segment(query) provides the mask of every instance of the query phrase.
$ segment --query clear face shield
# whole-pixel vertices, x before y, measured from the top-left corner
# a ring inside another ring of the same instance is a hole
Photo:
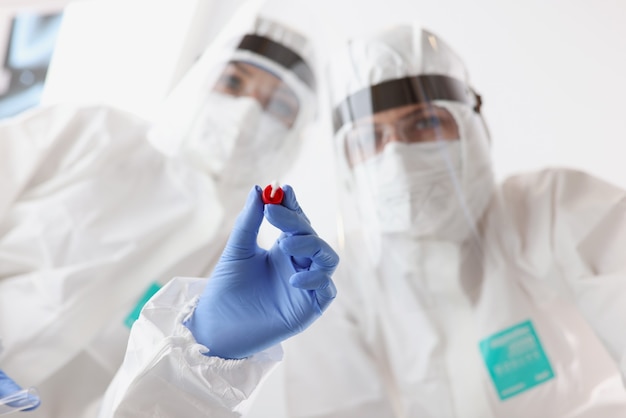
[[[356,215],[349,218],[360,219],[357,226],[372,236],[403,236],[418,240],[463,242],[473,234],[493,191],[488,136],[479,113],[480,103],[478,96],[461,81],[443,75],[423,75],[392,80],[358,91],[339,104],[335,110],[336,146],[345,180]]]
[[[296,157],[300,141],[299,134],[312,117],[315,106],[315,86],[312,69],[299,52],[307,42],[300,35],[275,22],[255,17],[251,24],[246,18],[243,26],[253,28],[248,30],[238,27],[229,27],[208,49],[176,88],[168,101],[166,122],[156,122],[161,126],[156,130],[157,146],[169,154],[180,156],[208,174],[224,186],[248,189],[254,184],[268,183],[285,171]]]

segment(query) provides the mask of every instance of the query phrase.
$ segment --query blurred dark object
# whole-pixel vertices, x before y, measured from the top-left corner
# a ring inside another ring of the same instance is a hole
[[[38,104],[42,93],[46,75],[62,20],[62,12],[54,14],[38,14],[28,13],[18,14],[13,18],[7,53],[0,74],[0,119],[15,115]]]

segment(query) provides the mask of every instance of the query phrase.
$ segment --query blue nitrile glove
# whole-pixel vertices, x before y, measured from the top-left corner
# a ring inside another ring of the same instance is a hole
[[[284,197],[281,205],[264,205],[261,197],[262,189],[256,185],[250,192],[245,206],[236,221],[228,242],[216,266],[193,314],[186,324],[198,342],[209,348],[207,355],[230,359],[244,358],[278,343],[304,330],[316,320],[335,298],[336,289],[331,277],[339,261],[338,256],[328,244],[318,237],[300,208],[292,188],[288,186],[283,187]],[[257,234],[265,215],[269,222],[283,231],[272,248],[268,251],[257,246]]]
[[[0,400],[7,397],[17,393],[23,389],[18,385],[1,370],[0,371]],[[39,405],[40,401],[38,397],[37,398],[29,397],[27,402],[30,404],[36,402],[36,405],[26,409],[22,409],[25,411],[35,410]],[[20,407],[19,402],[14,405],[11,402],[7,405],[15,408]],[[0,406],[0,412],[2,412],[2,406]]]

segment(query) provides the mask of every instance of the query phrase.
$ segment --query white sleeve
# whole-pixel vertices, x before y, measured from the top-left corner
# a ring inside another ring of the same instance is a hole
[[[0,275],[0,332],[4,340],[3,367],[11,372],[16,380],[37,384],[53,373],[84,347],[99,329],[98,325],[88,324],[89,312],[98,312],[98,306],[106,304],[110,309],[100,315],[103,324],[112,317],[112,308],[117,307],[112,298],[103,297],[103,287],[113,288],[111,271],[120,264],[120,254],[133,244],[126,239],[118,245],[108,234],[116,233],[102,224],[103,214],[112,204],[106,201],[111,189],[117,193],[125,191],[111,186],[120,180],[109,174],[117,172],[128,178],[120,163],[114,164],[116,157],[138,154],[145,155],[148,148],[143,137],[147,127],[142,120],[126,113],[95,106],[86,108],[64,105],[34,109],[0,122]],[[29,367],[36,358],[41,367]],[[130,230],[125,222],[117,230]]]
[[[208,279],[175,278],[156,294],[144,307],[140,317],[133,326],[124,362],[106,393],[100,413],[99,418],[144,417],[190,417],[199,416],[222,417],[239,417],[245,412],[257,387],[282,358],[282,349],[279,345],[248,358],[239,360],[228,360],[204,355],[208,348],[196,342],[191,332],[182,324],[193,311]]]
[[[68,106],[55,106],[32,109],[12,118],[8,118],[0,122],[0,154],[2,161],[0,168],[0,219],[4,218],[7,211],[18,198],[33,181],[38,173],[50,177],[53,171],[64,165],[64,160],[78,160],[81,154],[89,154],[90,148],[81,146],[93,141],[88,135],[76,135],[80,126],[89,123],[88,111],[81,111],[76,108]]]
[[[129,113],[103,106],[78,107],[55,106],[34,111],[0,124],[0,244],[0,330],[5,346],[1,365],[14,379],[36,385],[50,377],[88,346],[105,327],[119,317],[119,323],[151,282],[169,280],[172,270],[184,275],[198,274],[195,268],[186,266],[193,261],[208,263],[225,241],[222,233],[227,222],[217,193],[209,177],[163,156],[146,141],[146,122]]]

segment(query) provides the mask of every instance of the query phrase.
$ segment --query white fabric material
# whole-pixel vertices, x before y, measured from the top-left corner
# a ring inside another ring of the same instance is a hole
[[[217,179],[221,177],[226,166],[230,161],[237,148],[252,141],[256,124],[246,125],[247,119],[257,120],[262,112],[260,106],[256,100],[247,97],[239,99],[231,96],[214,93],[208,95],[207,100],[203,105],[193,123],[182,147],[186,159],[197,168],[205,171]],[[224,112],[215,112],[216,108]]]
[[[285,140],[299,140],[290,136],[287,128],[278,121],[263,113],[258,101],[248,97],[235,97],[215,93],[209,95],[182,146],[182,157],[195,167],[208,173],[222,186],[237,186],[248,191],[250,184],[257,182],[263,185],[282,169],[266,168],[271,167]]]
[[[192,417],[199,416],[222,417],[239,417],[249,408],[252,392],[282,358],[282,349],[277,346],[243,360],[228,360],[206,356],[207,348],[197,343],[183,323],[196,306],[199,297],[208,279],[175,278],[147,303],[139,319],[133,326],[123,366],[106,395],[99,418],[118,417]]]
[[[626,357],[626,308],[623,301],[626,290],[626,192],[581,172],[566,170],[550,170],[511,177],[497,189],[478,231],[483,246],[441,241],[418,241],[406,236],[391,235],[383,240],[381,262],[364,257],[364,242],[359,232],[350,230],[337,275],[338,293],[345,295],[312,328],[287,344],[286,370],[290,417],[459,417],[607,417],[616,418],[626,416],[626,392],[619,367]],[[555,373],[555,377],[507,400],[500,402],[478,349],[479,341],[526,319],[531,319]],[[334,341],[333,350],[318,341]]]
[[[373,190],[371,201],[375,202],[378,217],[370,220],[365,219],[365,225],[379,225],[380,232],[399,232],[411,230],[418,237],[428,234],[429,229],[439,230],[444,227],[447,221],[446,217],[433,216],[450,206],[450,200],[456,197],[451,172],[458,173],[460,168],[460,141],[457,139],[448,143],[441,141],[417,144],[409,144],[397,142],[388,144],[381,153],[354,167],[354,171],[358,188],[367,187],[357,192],[358,196],[367,196],[369,189]],[[369,201],[361,203],[360,207],[366,208]]]
[[[151,282],[165,283],[176,271],[190,275],[204,275],[220,253],[234,216],[225,217],[211,178],[176,160],[165,158],[146,141],[147,125],[131,115],[106,108],[77,109],[61,106],[37,110],[0,124],[0,153],[6,161],[0,168],[0,231],[0,333],[3,337],[5,349],[0,360],[3,368],[22,384],[38,386],[45,403],[31,416],[50,417],[59,415],[78,417],[84,407],[100,396],[120,363],[128,334],[122,322]],[[81,377],[80,370],[92,370],[89,387]],[[109,348],[98,339],[105,334],[113,342]],[[70,369],[78,373],[74,376],[64,371]],[[63,396],[53,395],[62,388]]]

